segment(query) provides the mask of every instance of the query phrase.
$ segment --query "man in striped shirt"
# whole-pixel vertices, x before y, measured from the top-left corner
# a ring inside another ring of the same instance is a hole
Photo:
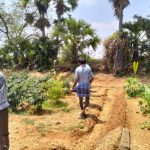
[[[82,57],[80,57],[79,60],[79,67],[76,68],[75,73],[75,81],[73,85],[72,90],[77,92],[77,96],[79,97],[79,102],[81,110],[81,115],[80,113],[81,118],[86,118],[86,114],[85,112],[86,108],[89,104],[90,90],[90,83],[93,81],[94,77],[94,76],[89,65],[87,63],[86,65],[86,60]],[[85,103],[83,100],[84,96],[85,98]]]
[[[0,149],[8,150],[9,148],[9,139],[8,134],[9,136],[8,127],[8,110],[9,104],[7,100],[7,90],[6,81],[4,76],[2,72],[0,72]]]

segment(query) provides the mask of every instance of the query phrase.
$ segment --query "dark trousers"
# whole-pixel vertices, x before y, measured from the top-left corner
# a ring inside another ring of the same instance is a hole
[[[1,110],[0,111],[0,150],[3,149],[1,150],[5,150],[9,149],[9,139],[8,124],[8,108]]]

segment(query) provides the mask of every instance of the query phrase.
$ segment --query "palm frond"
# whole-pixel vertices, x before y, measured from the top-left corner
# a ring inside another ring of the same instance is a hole
[[[34,0],[34,3],[38,10],[40,14],[46,13],[44,14],[46,14],[49,7],[49,4],[50,0]]]
[[[70,4],[72,10],[74,10],[78,5],[78,1],[80,0],[68,0],[68,4]]]
[[[58,0],[56,3],[56,7],[55,5],[57,15],[60,16],[62,16],[65,11],[66,7],[64,4],[64,1],[62,0]]]
[[[48,27],[50,27],[50,23],[49,23],[48,19],[44,18],[39,18],[35,23],[35,25],[34,26],[38,28],[39,28],[42,32],[43,28]]]
[[[112,3],[112,8],[113,6],[115,16],[119,18],[120,16],[120,7],[122,4],[122,9],[126,8],[130,3],[130,1],[128,0],[110,0],[108,1]]]
[[[34,22],[34,18],[33,13],[27,13],[26,16],[25,21],[30,24],[32,24]]]

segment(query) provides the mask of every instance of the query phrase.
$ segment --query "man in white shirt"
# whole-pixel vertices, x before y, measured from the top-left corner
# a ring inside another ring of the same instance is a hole
[[[90,83],[93,81],[94,77],[94,76],[89,65],[87,63],[86,65],[86,60],[82,57],[80,57],[79,60],[79,67],[76,68],[75,73],[75,81],[73,85],[72,90],[73,91],[75,90],[77,93],[78,98],[79,96],[79,104],[81,109],[81,113],[80,115],[82,119],[86,118],[86,116],[85,112],[86,108],[89,104],[90,88]],[[83,102],[83,98],[85,97],[85,102]]]
[[[9,139],[8,124],[8,110],[9,104],[7,100],[7,90],[6,81],[4,76],[2,72],[0,72],[0,150],[2,149],[7,150],[9,149]]]

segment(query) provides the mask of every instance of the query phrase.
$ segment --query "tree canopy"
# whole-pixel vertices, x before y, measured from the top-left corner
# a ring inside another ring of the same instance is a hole
[[[69,61],[73,63],[76,63],[77,61],[78,55],[83,55],[83,51],[86,47],[87,48],[91,46],[94,51],[100,42],[100,41],[99,37],[96,34],[94,30],[91,28],[90,24],[89,24],[82,20],[76,20],[70,17],[71,18],[66,19],[64,24],[62,25],[64,26],[59,25],[55,27],[53,34],[53,38],[56,38],[59,34],[59,38],[60,38],[63,51],[63,54],[65,61]]]

